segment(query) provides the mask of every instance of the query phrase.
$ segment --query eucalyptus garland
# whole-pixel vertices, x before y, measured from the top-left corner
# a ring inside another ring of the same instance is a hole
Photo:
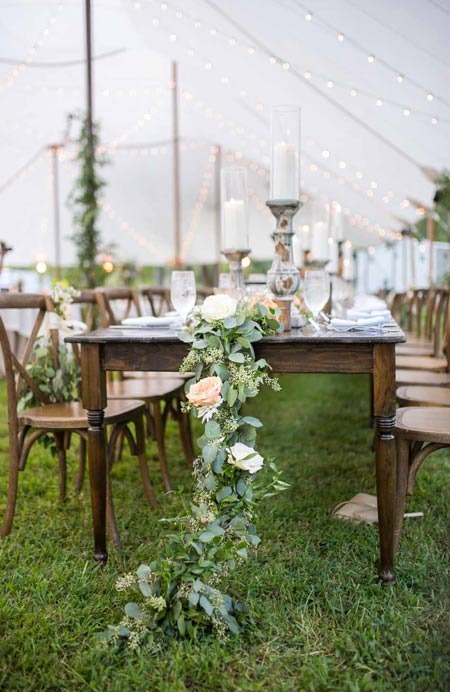
[[[197,442],[201,452],[193,464],[194,487],[192,501],[186,513],[173,519],[165,519],[173,528],[159,556],[147,565],[141,565],[135,573],[126,574],[117,581],[116,588],[120,591],[132,589],[138,596],[125,606],[125,616],[118,625],[110,626],[99,636],[109,643],[134,649],[144,644],[157,650],[167,638],[196,638],[206,631],[222,638],[237,634],[249,618],[246,607],[226,590],[229,576],[261,542],[255,524],[259,501],[289,487],[280,478],[280,473],[273,462],[267,461],[256,451],[257,430],[262,424],[259,419],[242,413],[242,407],[248,399],[255,398],[263,384],[279,391],[279,382],[269,374],[270,367],[265,359],[256,359],[253,344],[266,336],[276,334],[280,329],[276,305],[264,296],[239,302],[227,295],[209,296],[200,308],[195,308],[189,325],[179,337],[191,347],[179,372],[196,374],[186,385],[186,411],[192,410],[204,425],[204,432]],[[263,480],[258,477],[264,466],[268,472]]]

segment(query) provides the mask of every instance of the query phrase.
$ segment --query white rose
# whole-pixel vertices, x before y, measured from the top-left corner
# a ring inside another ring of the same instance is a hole
[[[218,320],[222,320],[235,314],[237,307],[237,301],[229,295],[222,294],[208,296],[201,307],[201,315],[204,320],[210,322]]]
[[[254,449],[242,443],[238,442],[229,449],[228,462],[243,471],[247,471],[251,474],[253,474],[260,470],[263,466],[264,460],[262,456],[257,453]]]

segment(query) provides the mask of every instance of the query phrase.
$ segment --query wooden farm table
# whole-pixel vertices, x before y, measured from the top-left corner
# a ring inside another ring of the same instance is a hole
[[[343,373],[348,374],[365,373],[371,375],[372,409],[376,430],[376,475],[379,521],[380,553],[380,577],[384,585],[395,583],[394,562],[394,540],[396,462],[394,429],[396,401],[395,370],[395,344],[406,341],[399,327],[389,327],[384,334],[364,332],[307,334],[299,330],[264,339],[255,345],[256,356],[266,358],[276,373]],[[106,386],[106,371],[177,371],[182,359],[187,354],[187,346],[178,339],[174,331],[143,329],[113,329],[109,328],[69,337],[65,340],[81,346],[82,400],[89,420],[88,446],[89,468],[96,560],[105,563],[107,559],[106,532],[106,435],[103,423],[107,403]]]

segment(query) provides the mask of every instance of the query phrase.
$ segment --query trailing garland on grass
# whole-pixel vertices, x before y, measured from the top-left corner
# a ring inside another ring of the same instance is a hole
[[[278,381],[269,375],[270,365],[263,359],[255,359],[253,343],[280,330],[276,305],[264,296],[239,302],[227,295],[208,296],[201,308],[195,308],[190,325],[179,337],[191,347],[179,371],[183,373],[195,372],[195,376],[186,383],[187,398],[186,411],[192,410],[204,424],[204,432],[197,442],[202,454],[194,462],[195,485],[190,509],[183,515],[166,521],[174,526],[162,555],[148,565],[141,565],[136,572],[121,577],[116,584],[118,591],[133,589],[140,597],[125,606],[125,616],[117,626],[109,626],[101,636],[110,643],[135,649],[144,644],[158,648],[164,639],[182,637],[195,638],[203,632],[211,632],[222,638],[239,633],[241,627],[249,618],[245,606],[225,591],[228,577],[260,542],[254,522],[259,501],[287,487],[273,462],[266,462],[256,450],[257,429],[263,425],[257,418],[241,414],[241,409],[247,399],[256,397],[263,384],[279,391]],[[260,481],[256,474],[265,466],[271,470],[270,477]]]

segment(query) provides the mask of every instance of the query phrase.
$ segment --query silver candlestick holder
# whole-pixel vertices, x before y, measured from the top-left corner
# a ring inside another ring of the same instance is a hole
[[[293,261],[292,240],[294,233],[292,226],[293,218],[303,204],[298,200],[270,200],[266,203],[276,220],[276,227],[273,235],[275,244],[275,255],[271,267],[267,273],[267,285],[281,310],[280,320],[287,331],[291,328],[291,305],[293,297],[300,285],[300,274]]]
[[[244,276],[242,264],[242,260],[250,254],[251,250],[247,249],[238,250],[234,249],[229,249],[221,251],[226,257],[229,264],[230,282],[230,288],[238,293],[243,294],[245,290]]]

